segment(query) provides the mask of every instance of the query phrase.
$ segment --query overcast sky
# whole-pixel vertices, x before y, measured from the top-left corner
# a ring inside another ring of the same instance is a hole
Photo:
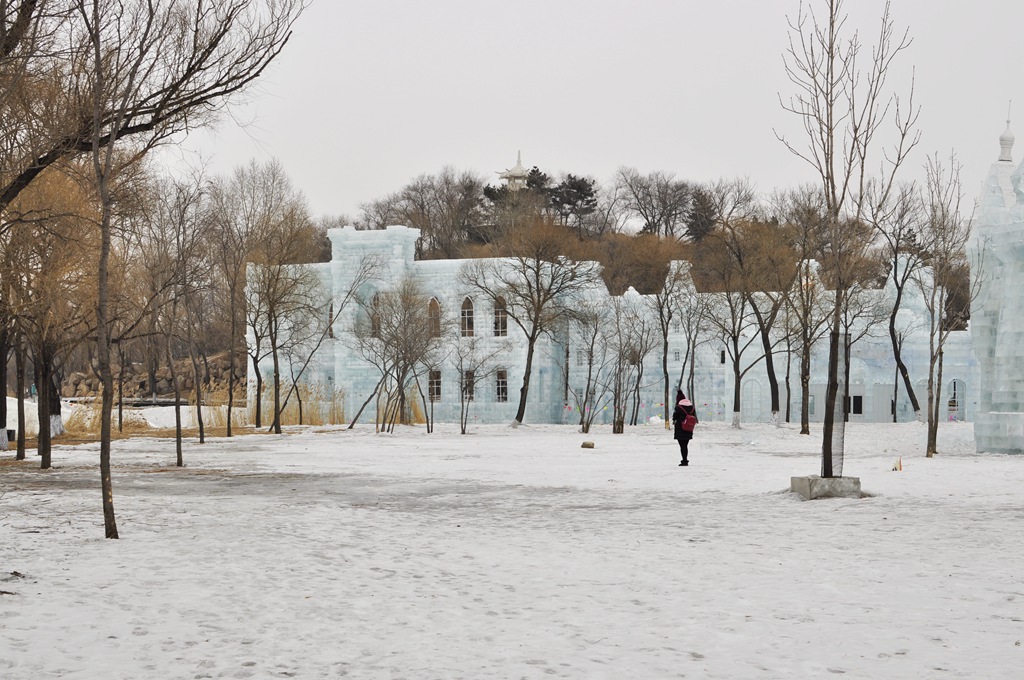
[[[537,166],[554,177],[567,171],[609,181],[619,166],[668,171],[693,182],[747,176],[763,191],[812,181],[815,174],[776,139],[773,129],[803,144],[797,119],[780,108],[779,97],[795,92],[786,79],[781,56],[787,44],[787,14],[795,18],[799,0],[365,0],[315,0],[296,24],[290,43],[250,94],[250,102],[233,107],[214,133],[192,133],[182,148],[200,153],[214,173],[223,174],[252,159],[278,158],[316,214],[357,216],[360,205],[394,191],[419,174],[436,172],[446,165],[479,172],[496,184],[498,172],[513,165],[521,149],[524,166]],[[891,0],[897,26],[909,29],[914,42],[894,67],[893,85],[905,90],[914,69],[923,142],[911,160],[910,176],[917,176],[927,154],[957,152],[966,190],[973,197],[997,153],[1010,99],[1015,99],[1016,161],[1024,154],[1024,1],[1013,0]],[[851,26],[861,26],[864,42],[874,43],[883,0],[847,0]]]

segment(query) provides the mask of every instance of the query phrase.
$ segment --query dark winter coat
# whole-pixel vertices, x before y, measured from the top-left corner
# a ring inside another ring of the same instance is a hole
[[[696,418],[695,408],[692,404],[688,406],[683,406],[677,403],[672,416],[674,427],[674,440],[690,440],[693,436],[693,432],[683,430],[683,422],[687,415],[692,415]]]

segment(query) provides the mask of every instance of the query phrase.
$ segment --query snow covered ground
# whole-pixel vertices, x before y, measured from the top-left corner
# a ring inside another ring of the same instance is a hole
[[[142,438],[114,442],[115,502],[121,541],[103,539],[96,447],[55,448],[51,472],[37,471],[33,464],[0,466],[0,644],[0,676],[3,680],[225,678],[827,678],[1022,678],[1024,669],[1024,456],[976,455],[969,423],[940,429],[940,457],[923,458],[923,425],[850,425],[845,473],[861,477],[867,498],[805,502],[787,492],[790,476],[817,473],[820,430],[801,438],[794,427],[747,426],[738,431],[714,422],[699,426],[688,468],[677,467],[678,450],[669,433],[655,425],[581,435],[569,426],[477,427],[467,437],[446,426],[432,435],[411,427],[389,436],[363,429],[303,430],[187,443],[184,469],[175,469],[173,441]],[[900,455],[904,471],[891,471]]]

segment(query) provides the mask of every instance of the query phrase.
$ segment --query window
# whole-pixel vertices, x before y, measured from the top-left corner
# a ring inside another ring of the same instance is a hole
[[[679,350],[674,350],[673,355],[673,360],[678,363],[681,359],[681,354]]]
[[[673,321],[672,328],[673,332],[678,333],[680,332],[681,328],[681,326],[680,321],[676,320],[677,321]]]
[[[475,388],[475,372],[471,370],[463,372],[462,389],[463,398],[468,402],[473,401]]]
[[[474,311],[472,302],[468,297],[464,299],[461,308],[461,335],[464,337],[470,337],[474,336]]]
[[[863,397],[859,395],[854,396],[847,396],[845,400],[845,415],[863,415]]]
[[[587,362],[586,352],[581,349],[576,349],[576,365],[585,365]]]
[[[441,374],[440,370],[430,370],[429,373],[428,388],[429,400],[432,402],[440,401],[441,397]]]
[[[441,320],[440,318],[441,312],[439,304],[436,298],[431,298],[428,304],[428,336],[432,338],[440,337],[441,333]]]
[[[501,402],[508,402],[507,370],[499,369],[496,373],[496,401]]]
[[[332,301],[329,308],[328,319],[328,338],[335,338],[334,327],[335,316],[334,309],[334,305]]]
[[[379,294],[375,293],[371,301],[370,317],[371,325],[371,336],[375,338],[381,338],[381,332],[380,299]]]
[[[494,309],[494,336],[499,337],[505,337],[508,333],[508,318],[505,300],[503,297],[498,297],[495,302]]]
[[[809,415],[815,415],[815,397],[812,393],[812,395],[808,395],[809,399],[809,403],[808,410]]]
[[[726,363],[726,351],[722,349],[721,354],[720,361],[721,365]]]

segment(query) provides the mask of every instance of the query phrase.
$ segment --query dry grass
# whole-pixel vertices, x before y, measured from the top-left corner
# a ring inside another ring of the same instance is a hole
[[[101,402],[99,398],[92,402],[78,404],[73,412],[64,419],[64,425],[67,432],[66,436],[73,439],[80,438],[89,441],[99,436],[101,421]],[[115,401],[112,417],[112,437],[119,438],[148,433],[151,428],[141,413],[133,409],[124,409],[122,416],[122,426],[118,428],[118,416],[117,405]],[[59,439],[62,444],[65,439]]]
[[[204,392],[204,400],[206,404],[203,408],[203,420],[206,428],[221,428],[226,429],[227,423],[227,413],[228,391],[226,386],[220,389]],[[232,428],[249,426],[248,410],[235,409],[232,421]],[[190,398],[190,405],[195,408],[194,391]],[[245,398],[238,398],[239,403]]]
[[[300,400],[293,394],[282,412],[281,425],[310,425],[315,426],[345,424],[344,403],[345,392],[340,389],[331,390],[322,385],[300,385],[297,390],[302,406],[302,417],[300,423],[299,410]],[[265,384],[261,403],[262,411],[262,422],[269,424],[273,421],[273,387]],[[251,399],[247,415],[250,423],[255,421],[255,399]],[[287,389],[282,388],[282,400],[287,393]]]

